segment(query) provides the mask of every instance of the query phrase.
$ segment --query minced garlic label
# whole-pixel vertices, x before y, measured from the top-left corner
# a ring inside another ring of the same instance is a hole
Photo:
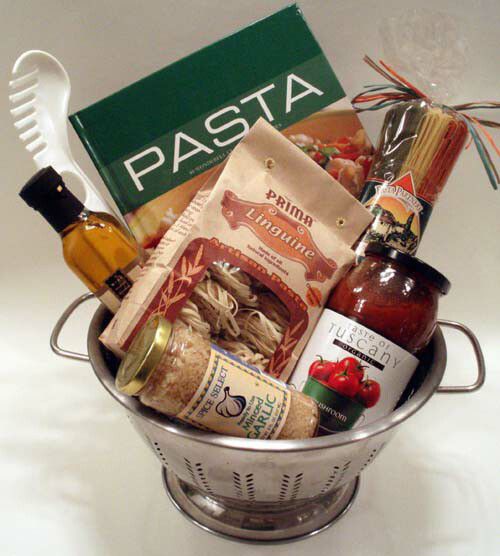
[[[256,439],[277,438],[285,422],[290,406],[290,394],[285,385],[264,374],[216,346],[212,345],[207,371],[196,393],[186,407],[177,417],[199,428],[203,428],[223,434]]]

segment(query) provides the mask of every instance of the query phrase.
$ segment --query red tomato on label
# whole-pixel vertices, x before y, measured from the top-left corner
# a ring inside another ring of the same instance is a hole
[[[367,379],[361,383],[361,386],[356,396],[357,400],[361,402],[366,408],[370,408],[374,406],[379,401],[380,397],[381,389],[379,383],[371,379]]]
[[[338,372],[332,373],[328,381],[328,385],[339,393],[351,398],[355,396],[359,389],[360,383],[356,375],[346,371]]]
[[[360,361],[353,357],[346,357],[337,363],[337,368],[339,372],[346,371],[349,373],[354,373],[360,382],[364,379],[364,372],[365,366],[362,365]]]
[[[309,370],[309,375],[315,378],[320,381],[327,382],[332,372],[335,368],[336,364],[329,361],[324,360],[320,355],[319,359],[311,364]]]

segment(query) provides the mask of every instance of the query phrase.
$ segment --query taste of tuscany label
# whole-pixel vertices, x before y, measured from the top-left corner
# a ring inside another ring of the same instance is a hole
[[[363,247],[357,251],[359,255],[370,241],[376,241],[389,245],[410,254],[415,253],[432,210],[432,205],[417,195],[413,178],[411,171],[390,183],[381,180],[373,179],[366,182],[360,202],[376,217],[362,241]]]
[[[346,430],[372,422],[388,414],[394,409],[418,364],[418,359],[410,353],[373,331],[329,309],[325,309],[299,361],[291,381],[297,388],[317,400],[320,410],[320,434],[328,434]]]

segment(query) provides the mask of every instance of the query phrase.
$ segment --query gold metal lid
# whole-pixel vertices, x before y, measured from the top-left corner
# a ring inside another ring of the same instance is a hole
[[[160,315],[153,315],[137,334],[132,343],[118,370],[115,382],[116,386],[120,391],[130,395],[136,395],[144,386],[160,361],[169,341],[172,329],[172,324]]]

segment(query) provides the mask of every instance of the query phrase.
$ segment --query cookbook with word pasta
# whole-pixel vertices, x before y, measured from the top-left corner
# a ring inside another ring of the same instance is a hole
[[[152,315],[161,314],[172,322],[179,320],[201,333],[213,343],[278,378],[286,381],[312,330],[330,291],[354,260],[353,244],[371,221],[372,215],[331,176],[262,118],[234,150],[227,161],[201,190],[176,222],[164,236],[148,263],[142,276],[135,284],[100,339],[119,356],[127,351],[136,334]]]
[[[259,117],[263,117],[328,171],[354,194],[361,191],[370,164],[372,147],[336,75],[298,7],[291,5],[159,70],[72,115],[70,120],[137,241],[145,248],[154,248],[165,232],[180,215],[212,172],[230,153]]]

